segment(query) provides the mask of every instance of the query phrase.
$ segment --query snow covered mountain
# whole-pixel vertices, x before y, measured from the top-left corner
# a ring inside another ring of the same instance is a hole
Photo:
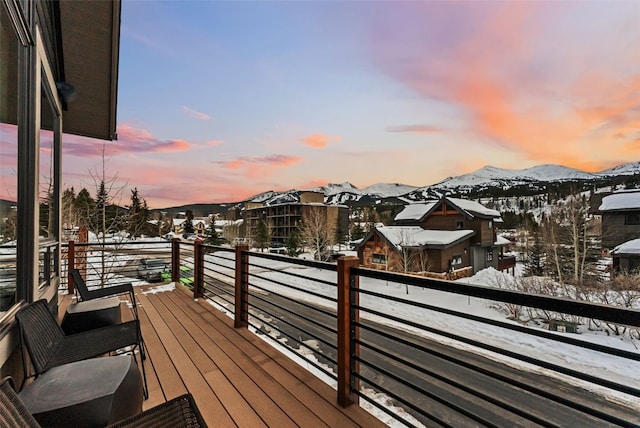
[[[472,188],[479,186],[486,187],[500,187],[502,188],[531,183],[548,182],[556,182],[582,180],[588,180],[598,178],[597,175],[585,172],[580,170],[558,165],[541,165],[530,168],[521,170],[515,170],[499,168],[492,166],[486,166],[476,171],[456,177],[450,177],[432,186],[438,189],[453,189],[460,190]]]
[[[598,175],[612,176],[617,175],[631,175],[640,174],[640,161],[636,161],[638,162],[633,162],[621,165],[599,172]]]
[[[325,193],[325,203],[335,205],[341,204],[354,205],[371,205],[384,202],[400,204],[437,198],[447,194],[458,194],[493,189],[507,190],[520,186],[542,189],[552,183],[575,182],[596,182],[616,177],[640,174],[640,161],[625,164],[596,173],[591,173],[559,165],[540,165],[525,169],[517,170],[486,166],[470,173],[448,178],[429,186],[419,187],[396,183],[379,183],[360,189],[348,182],[337,184],[331,184],[307,190]],[[300,201],[300,190],[290,190],[285,192],[268,191],[250,198],[243,202],[261,202],[268,205]]]

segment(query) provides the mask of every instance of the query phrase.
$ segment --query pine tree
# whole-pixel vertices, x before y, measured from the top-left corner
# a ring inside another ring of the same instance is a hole
[[[186,213],[186,219],[183,225],[183,232],[186,234],[192,234],[196,231],[195,230],[193,223],[193,214],[191,210],[187,210]]]
[[[78,226],[83,226],[91,230],[92,220],[95,214],[96,203],[86,188],[82,188],[76,197],[73,205],[76,212],[78,216]]]
[[[525,267],[524,276],[544,276],[545,265],[544,260],[545,259],[544,248],[540,237],[540,233],[537,226],[534,226],[533,232],[533,244],[529,248],[527,252],[527,259],[525,263]]]
[[[129,211],[127,222],[127,230],[132,238],[136,238],[141,236],[144,231],[150,216],[149,210],[145,199],[140,197],[137,188],[131,189],[131,204],[127,207]]]
[[[254,241],[255,246],[259,248],[262,252],[269,244],[270,240],[270,234],[268,226],[261,218],[256,227]]]
[[[209,245],[215,245],[213,246],[221,245],[222,241],[217,232],[215,229],[215,222],[211,221],[206,231],[206,234],[205,243]]]
[[[297,257],[300,252],[300,243],[299,232],[296,230],[292,230],[287,239],[286,243],[287,255],[291,257]]]

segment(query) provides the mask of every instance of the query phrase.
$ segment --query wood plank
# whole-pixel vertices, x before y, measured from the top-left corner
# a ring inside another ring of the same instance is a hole
[[[144,309],[162,341],[173,363],[188,389],[198,403],[207,403],[199,406],[202,416],[209,425],[219,427],[234,427],[235,424],[222,405],[202,375],[193,363],[172,331],[164,322],[163,318],[172,315],[162,308],[164,308],[162,304],[157,304],[158,296],[149,294],[141,297],[147,299]]]
[[[283,383],[287,389],[295,390],[297,395],[306,405],[310,406],[317,415],[321,415],[332,426],[344,426],[351,423],[360,426],[382,427],[386,426],[380,420],[360,407],[355,405],[345,408],[340,407],[337,403],[337,394],[335,390],[307,370],[290,359],[282,353],[247,330],[234,330],[238,334],[251,337],[253,340],[233,341],[235,345],[239,346],[248,355],[257,355],[251,350],[246,348],[252,347],[259,350],[262,354],[267,355],[270,363],[265,369],[271,374],[275,382]],[[199,302],[199,304],[211,306],[212,309],[202,316],[213,324],[219,322],[230,324],[229,318],[206,302]],[[327,420],[328,415],[336,415],[335,423]],[[349,419],[343,419],[343,416]]]
[[[345,411],[336,405],[336,391],[321,381],[311,373],[300,366],[247,330],[239,330],[233,329],[231,319],[205,301],[199,304],[211,308],[202,316],[207,319],[206,323],[219,328],[219,335],[211,336],[216,344],[226,341],[241,348],[251,348],[259,353],[250,352],[258,357],[253,360],[253,362],[261,367],[260,373],[267,374],[268,378],[263,378],[261,384],[277,384],[300,402],[316,415],[332,426],[362,425],[367,426],[385,426],[379,420],[359,407],[352,407]],[[240,335],[243,339],[228,340],[227,334],[231,338]],[[274,391],[271,395],[272,397],[281,395]],[[308,385],[309,381],[313,381],[313,388]],[[319,396],[318,391],[324,391],[324,394]],[[272,356],[266,356],[269,352]],[[353,411],[357,408],[361,411]],[[294,372],[298,375],[293,377]]]
[[[140,319],[142,333],[149,355],[145,364],[153,369],[148,371],[153,373],[159,383],[162,395],[161,399],[168,400],[186,393],[187,389],[162,341],[158,331],[162,331],[162,324],[153,324],[149,318],[145,305],[151,306],[142,292],[136,296],[139,303],[138,311]],[[150,385],[150,399],[145,401],[155,402],[153,399],[155,390],[154,386]]]
[[[175,300],[167,297],[164,302],[171,313],[176,314],[180,313],[180,320],[190,320],[193,327],[181,337],[184,344],[191,342],[192,351],[214,356],[216,365],[231,382],[238,392],[250,405],[253,409],[268,426],[277,426],[281,427],[296,426],[289,411],[297,412],[295,408],[288,408],[284,412],[272,399],[273,395],[266,391],[257,384],[256,377],[260,373],[249,373],[245,363],[240,368],[235,361],[247,360],[242,354],[228,355],[221,345],[211,334],[215,327],[205,323],[197,312],[191,310],[192,305],[177,305]],[[310,415],[305,415],[303,422],[321,422],[308,419]],[[206,334],[200,326],[206,326]],[[277,391],[282,394],[289,393],[286,391]],[[225,397],[220,398],[227,404]],[[228,343],[225,349],[232,345]]]

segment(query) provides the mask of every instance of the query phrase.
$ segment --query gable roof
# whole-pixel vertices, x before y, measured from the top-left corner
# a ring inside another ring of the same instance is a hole
[[[433,201],[429,201],[422,203],[415,203],[409,204],[404,206],[402,210],[394,217],[394,221],[413,220],[419,221],[423,219],[425,215],[431,211],[439,201],[435,200]]]
[[[501,218],[501,214],[497,211],[492,209],[487,208],[483,205],[477,202],[469,200],[457,198],[445,197],[444,200],[451,205],[463,213],[471,217],[488,218]]]
[[[416,247],[436,249],[445,249],[474,236],[475,232],[471,230],[457,230],[453,231],[433,230],[423,229],[418,226],[381,226],[373,229],[361,242],[358,247],[364,246],[369,239],[376,233],[383,238],[392,246],[399,251],[404,247]]]
[[[472,218],[479,217],[477,218],[492,219],[498,222],[502,221],[500,212],[488,208],[477,202],[465,199],[448,197],[444,197],[439,200],[420,203],[408,204],[394,217],[394,221],[420,221],[437,209],[442,203],[446,203],[454,208],[462,214]]]
[[[603,198],[599,208],[600,212],[630,210],[640,210],[640,191],[634,190],[636,191],[623,191],[614,193]]]

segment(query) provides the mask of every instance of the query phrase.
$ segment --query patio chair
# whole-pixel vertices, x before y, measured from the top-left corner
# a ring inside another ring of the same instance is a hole
[[[78,269],[72,269],[71,272],[76,289],[80,295],[82,301],[86,301],[125,294],[128,294],[131,300],[132,309],[135,319],[139,320],[136,300],[133,288],[132,283],[124,283],[91,290],[89,290]],[[140,350],[143,361],[146,357],[145,348],[141,333],[140,331],[141,345]]]
[[[128,418],[109,426],[113,428],[118,427],[164,427],[169,426],[178,428],[183,427],[207,427],[190,393],[181,396],[147,410],[137,415]],[[5,378],[0,383],[0,426],[8,428],[40,428],[39,424],[33,417],[15,392],[11,378]]]
[[[15,317],[18,322],[21,340],[27,349],[35,372],[37,377],[51,368],[65,364],[99,356],[130,346],[142,349],[142,339],[138,320],[131,321],[99,328],[75,334],[66,335],[49,309],[47,301],[43,299],[32,303],[22,308],[16,313]],[[144,397],[148,399],[148,390],[144,363],[141,359],[142,370],[144,385]],[[23,352],[24,371],[27,378],[27,367]]]
[[[138,319],[137,304],[133,288],[132,283],[127,283],[105,286],[101,288],[90,290],[88,288],[78,269],[72,269],[71,272],[76,289],[80,295],[81,300],[85,301],[124,294],[128,294],[131,300],[132,310],[136,319]]]

